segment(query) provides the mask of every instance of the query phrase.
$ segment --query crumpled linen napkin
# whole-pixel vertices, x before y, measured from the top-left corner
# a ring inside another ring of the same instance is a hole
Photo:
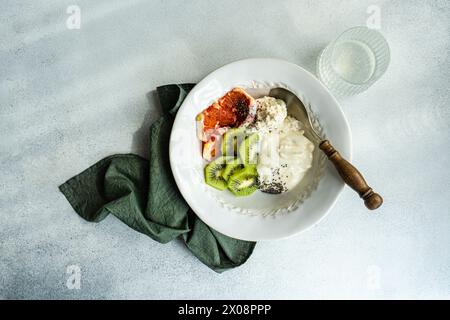
[[[158,87],[157,92],[164,115],[151,125],[149,132],[150,142],[149,160],[133,154],[119,154],[106,157],[84,171],[65,182],[59,188],[74,209],[83,219],[93,222],[100,222],[110,213],[135,230],[144,234],[161,243],[166,243],[180,236],[191,252],[202,262],[216,272],[221,272],[241,265],[250,257],[256,243],[234,239],[219,233],[202,222],[189,207],[181,195],[175,183],[169,164],[169,138],[175,114],[189,91],[193,88],[194,84],[174,84]]]

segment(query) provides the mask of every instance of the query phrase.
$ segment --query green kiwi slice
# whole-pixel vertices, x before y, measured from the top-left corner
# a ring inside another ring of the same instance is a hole
[[[222,155],[225,156],[236,156],[238,151],[238,140],[242,139],[243,136],[245,132],[243,128],[232,128],[227,131],[223,136],[222,144],[221,147]]]
[[[241,159],[237,158],[227,164],[222,172],[222,176],[227,182],[232,174],[233,175],[236,171],[241,169],[244,167],[242,163]]]
[[[252,165],[256,165],[257,163],[258,151],[258,146],[259,136],[257,133],[253,133],[245,138],[243,142],[240,144],[238,152],[239,155],[245,165],[249,164]]]
[[[228,181],[228,188],[234,195],[239,196],[246,196],[250,195],[257,190],[257,177],[256,170],[251,167],[244,167],[244,169],[239,170],[230,177]]]
[[[205,178],[205,182],[209,185],[219,190],[223,190],[227,188],[227,182],[222,176],[223,171],[225,168],[228,162],[232,161],[232,158],[228,157],[221,156],[214,160],[206,166],[204,170]]]

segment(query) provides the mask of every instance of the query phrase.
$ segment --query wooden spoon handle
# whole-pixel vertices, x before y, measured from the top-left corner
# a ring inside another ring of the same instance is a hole
[[[371,210],[377,209],[384,202],[381,196],[373,191],[368,185],[360,172],[351,164],[340,155],[334,148],[328,140],[325,140],[320,143],[319,148],[325,153],[329,160],[333,163],[339,174],[342,178],[346,184],[356,191],[364,201],[367,208]]]

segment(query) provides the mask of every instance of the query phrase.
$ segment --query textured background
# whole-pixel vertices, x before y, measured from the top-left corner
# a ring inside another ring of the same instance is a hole
[[[347,1],[107,1],[31,1],[1,0],[0,9],[0,298],[373,298],[450,298],[450,172],[449,168],[450,126],[449,88],[450,4],[447,0]],[[289,60],[313,71],[316,56],[324,46],[346,28],[366,24],[367,7],[373,3],[381,7],[381,30],[391,45],[393,59],[386,75],[367,92],[341,102],[353,132],[354,162],[365,174],[371,185],[385,197],[385,205],[376,213],[368,213],[352,191],[346,189],[331,214],[315,228],[288,240],[260,243],[251,258],[244,266],[221,275],[214,273],[197,261],[178,240],[163,246],[128,228],[112,216],[99,224],[87,223],[78,217],[57,189],[58,185],[103,157],[118,152],[135,152],[146,155],[146,127],[159,116],[151,90],[162,83],[198,81],[219,66],[246,57],[274,57]],[[81,9],[81,30],[69,30],[66,26],[66,7],[76,3]],[[68,290],[66,269],[70,264],[81,267],[81,289]]]

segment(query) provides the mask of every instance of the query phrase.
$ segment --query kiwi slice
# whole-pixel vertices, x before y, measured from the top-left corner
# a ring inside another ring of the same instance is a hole
[[[230,177],[228,181],[228,188],[234,195],[239,196],[247,196],[251,194],[256,191],[257,187],[257,177],[256,170],[251,167],[244,167],[244,169],[239,170]]]
[[[236,156],[238,151],[238,140],[242,139],[242,135],[243,136],[245,132],[243,128],[232,128],[227,131],[223,136],[222,144],[221,147],[222,155],[225,156]]]
[[[256,165],[252,165],[248,164],[250,165],[245,165],[244,167],[248,172],[253,174],[257,176],[258,175],[257,171],[257,167]]]
[[[236,171],[241,169],[244,167],[242,163],[241,159],[237,158],[227,164],[222,172],[222,176],[227,182],[232,174],[233,175]]]
[[[223,190],[227,188],[227,182],[222,176],[223,171],[228,163],[233,159],[229,157],[225,157],[221,156],[214,160],[206,166],[204,170],[205,178],[205,182],[209,185],[219,190]]]
[[[249,136],[246,137],[239,147],[239,155],[245,165],[249,164],[252,165],[257,165],[258,147],[259,135],[256,133],[254,133]]]

